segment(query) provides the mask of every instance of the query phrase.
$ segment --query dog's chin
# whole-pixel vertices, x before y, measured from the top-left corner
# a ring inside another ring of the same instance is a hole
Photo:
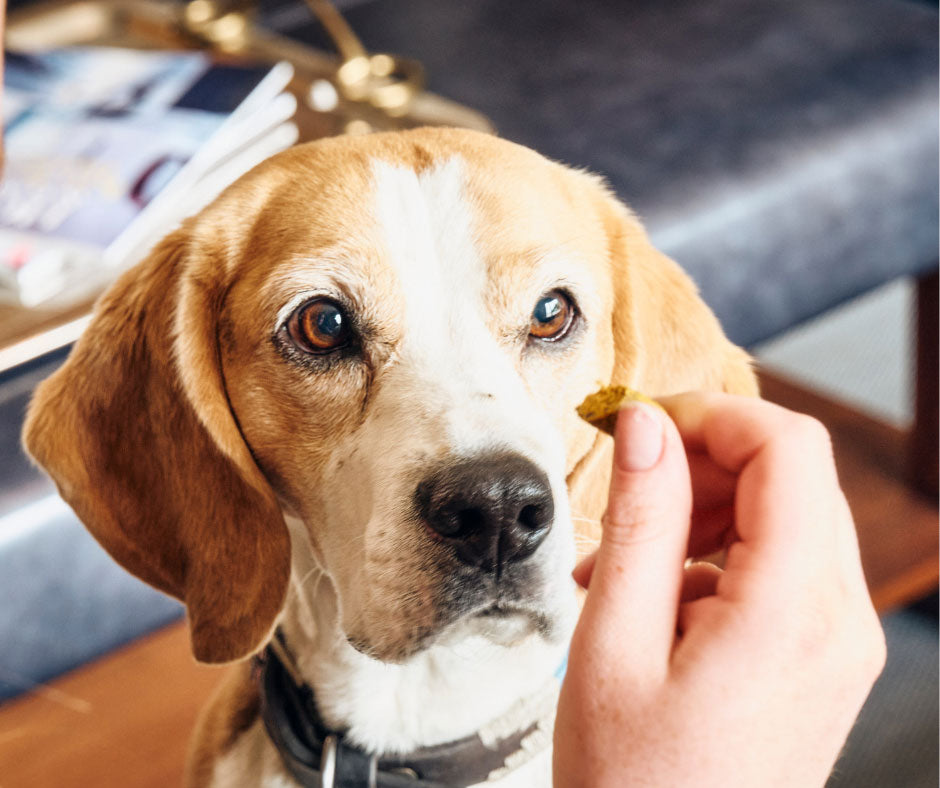
[[[517,646],[530,637],[539,637],[548,642],[552,642],[557,628],[547,613],[526,607],[509,605],[494,602],[459,619],[441,634],[439,641],[450,645],[470,637],[481,637],[497,645],[507,647]]]
[[[383,662],[400,664],[437,645],[453,647],[466,640],[473,638],[483,638],[498,646],[511,647],[518,645],[530,638],[540,638],[549,644],[558,639],[560,628],[548,613],[530,607],[493,601],[463,612],[445,625],[435,628],[412,628],[404,638],[387,640],[380,642],[361,636],[348,635],[347,640],[352,647],[364,655]]]

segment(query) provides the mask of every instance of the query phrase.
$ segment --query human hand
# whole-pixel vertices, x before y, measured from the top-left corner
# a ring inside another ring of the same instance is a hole
[[[610,496],[599,549],[575,570],[576,581],[590,588],[572,642],[555,725],[554,778],[555,787],[822,786],[886,657],[883,635],[863,577],[852,517],[839,486],[827,433],[818,422],[763,401],[720,394],[686,394],[661,402],[672,418],[642,403],[624,409],[618,418]],[[730,543],[724,569],[701,563],[683,567],[687,556],[703,556]]]

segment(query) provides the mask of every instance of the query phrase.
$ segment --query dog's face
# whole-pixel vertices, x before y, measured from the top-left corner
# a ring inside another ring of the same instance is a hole
[[[494,638],[512,638],[535,628],[552,637],[573,562],[573,540],[565,476],[594,440],[593,430],[576,419],[575,406],[599,382],[608,378],[613,353],[607,324],[611,307],[606,241],[599,222],[587,227],[563,181],[568,173],[521,149],[494,162],[447,149],[396,153],[379,147],[361,166],[350,167],[335,188],[336,162],[315,159],[311,188],[287,183],[271,199],[305,207],[265,211],[263,230],[273,241],[244,266],[226,300],[222,369],[232,407],[254,457],[288,507],[306,524],[317,556],[337,584],[345,634],[357,648],[383,659],[399,659],[419,648],[456,620],[469,618]]]
[[[334,580],[345,636],[356,648],[382,660],[402,660],[437,639],[475,631],[505,644],[532,633],[553,640],[565,634],[574,544],[570,499],[606,440],[577,419],[574,408],[588,392],[613,379],[656,395],[693,387],[753,389],[745,357],[727,342],[681,272],[650,248],[639,226],[598,182],[501,140],[465,132],[422,130],[405,134],[331,140],[290,150],[250,173],[114,288],[67,364],[39,392],[27,424],[27,444],[95,535],[129,569],[187,602],[197,656],[210,660],[232,659],[254,650],[267,636],[284,597],[289,548],[281,510],[303,522],[315,558]]]

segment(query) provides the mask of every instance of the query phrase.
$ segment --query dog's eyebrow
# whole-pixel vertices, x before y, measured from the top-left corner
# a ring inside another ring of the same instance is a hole
[[[589,267],[583,259],[583,255],[552,245],[538,245],[514,251],[494,254],[487,257],[487,273],[494,279],[510,277],[526,289],[538,286],[549,287],[558,287],[571,286],[576,290],[591,289]]]
[[[557,255],[559,250],[552,245],[541,244],[534,246],[520,249],[506,253],[502,252],[492,255],[492,264],[497,265],[502,265],[508,260],[519,260],[529,262],[535,261],[539,262],[547,258],[553,257]]]
[[[554,263],[562,263],[567,266],[579,260],[584,254],[574,247],[579,237],[571,237],[565,240],[552,241],[547,243],[542,242],[528,246],[523,246],[511,251],[494,251],[486,256],[488,269],[502,269],[507,263],[531,266],[542,266]]]
[[[361,249],[353,250],[340,247],[330,247],[313,253],[295,256],[275,275],[269,279],[269,286],[273,287],[275,292],[282,293],[286,291],[315,290],[323,287],[338,288],[349,290],[369,287],[368,274],[370,267],[363,266],[363,259],[368,253]]]

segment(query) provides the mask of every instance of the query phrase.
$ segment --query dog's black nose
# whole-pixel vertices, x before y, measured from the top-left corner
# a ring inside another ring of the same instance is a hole
[[[519,455],[506,453],[479,457],[451,464],[433,473],[418,486],[416,496],[419,511],[430,528],[452,545],[460,559],[465,563],[489,571],[499,571],[504,564],[523,559],[533,553],[549,532],[554,514],[553,498],[547,476],[529,460]]]

